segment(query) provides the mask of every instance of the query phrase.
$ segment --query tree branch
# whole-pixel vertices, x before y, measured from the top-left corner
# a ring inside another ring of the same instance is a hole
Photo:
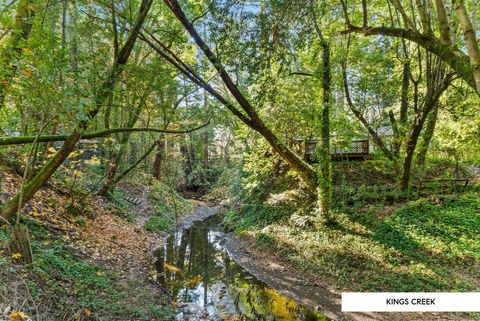
[[[431,34],[424,34],[414,30],[409,30],[401,28],[380,26],[382,27],[369,27],[365,29],[361,27],[353,25],[348,25],[347,30],[342,31],[343,34],[356,33],[360,33],[367,36],[374,35],[383,35],[406,39],[415,43],[439,57],[453,69],[457,74],[460,77],[479,94],[480,93],[477,89],[474,76],[474,71],[467,55],[454,47],[454,46],[442,44],[438,38]]]
[[[192,132],[198,130],[207,126],[210,124],[210,120],[208,122],[194,128],[182,130],[170,130],[166,129],[146,128],[118,128],[108,129],[91,132],[87,132],[82,134],[81,139],[91,139],[104,137],[115,133],[136,132],[152,132],[172,134],[183,134]],[[11,145],[27,144],[35,142],[35,139],[38,142],[47,142],[64,141],[68,139],[71,135],[57,135],[44,135],[36,136],[3,137],[0,137],[0,146]]]

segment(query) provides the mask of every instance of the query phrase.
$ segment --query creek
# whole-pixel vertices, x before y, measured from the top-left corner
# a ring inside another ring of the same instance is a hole
[[[193,223],[188,228],[180,228],[166,239],[164,246],[156,251],[156,258],[155,269],[158,281],[170,294],[173,304],[176,308],[176,320],[187,321],[205,320],[216,321],[232,321],[236,320],[249,321],[307,321],[330,320],[321,314],[309,309],[281,294],[256,278],[233,260],[224,247],[225,235],[220,224],[221,218],[218,214]]]

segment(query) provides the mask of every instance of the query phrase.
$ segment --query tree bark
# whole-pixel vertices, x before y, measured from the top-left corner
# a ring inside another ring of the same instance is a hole
[[[472,23],[466,9],[465,5],[464,0],[453,0],[452,2],[457,16],[460,27],[462,30],[464,35],[464,39],[468,52],[471,66],[473,70],[473,74],[475,81],[477,93],[480,93],[480,50],[479,45],[476,38],[476,30],[474,30]],[[472,14],[476,15],[476,11]]]
[[[361,33],[367,36],[374,35],[382,35],[396,37],[406,39],[416,43],[428,51],[438,56],[453,69],[456,73],[461,78],[480,95],[480,87],[477,87],[476,79],[474,75],[474,67],[470,62],[470,58],[465,54],[456,48],[456,46],[442,44],[442,42],[432,34],[423,34],[418,31],[392,27],[387,27],[383,26],[379,27],[370,27],[365,30],[361,27],[349,25],[347,30],[346,30],[341,33]]]
[[[118,183],[127,175],[132,171],[143,161],[148,157],[155,148],[157,145],[157,141],[155,141],[146,151],[138,160],[121,173],[114,179],[111,185],[111,190],[113,190]]]
[[[17,65],[14,60],[22,53],[22,48],[19,47],[20,43],[28,38],[32,28],[32,24],[35,14],[33,0],[20,0],[17,6],[17,10],[15,20],[15,25],[10,36],[5,42],[5,46],[0,56],[0,62],[1,66],[5,71],[1,73],[3,75],[0,79],[0,111],[4,104],[8,88],[10,87],[11,81],[15,75],[17,70]]]
[[[434,109],[440,97],[448,87],[451,77],[447,75],[440,83],[436,85],[436,88],[429,89],[425,98],[424,106],[415,118],[411,134],[410,134],[406,144],[406,153],[403,166],[403,172],[400,184],[402,190],[408,190],[410,183],[411,171],[414,154],[418,141],[426,120],[432,109]]]
[[[165,152],[165,139],[164,135],[160,135],[160,136],[157,142],[157,154],[156,152],[153,168],[152,174],[155,178],[160,179],[162,174],[164,162]]]
[[[425,164],[426,157],[435,129],[438,113],[439,105],[436,103],[433,109],[428,116],[426,126],[424,132],[422,136],[423,139],[419,150],[417,154],[416,161],[417,165],[422,166]]]
[[[208,169],[209,165],[209,140],[208,133],[209,132],[205,131],[203,139],[204,146],[203,153],[203,167],[204,169]]]
[[[330,220],[330,212],[332,197],[332,186],[330,144],[330,116],[331,94],[331,76],[330,53],[330,45],[324,39],[321,44],[322,48],[323,77],[322,79],[323,101],[321,116],[321,142],[318,154],[319,169],[317,174],[318,176],[318,206],[319,214],[326,220]]]

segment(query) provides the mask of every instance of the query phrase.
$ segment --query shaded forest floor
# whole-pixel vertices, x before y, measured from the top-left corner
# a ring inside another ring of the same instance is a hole
[[[169,193],[161,183],[142,187],[135,183],[121,185],[112,202],[93,196],[88,196],[82,203],[81,210],[72,210],[71,199],[54,185],[42,188],[24,210],[24,221],[30,231],[34,256],[33,264],[25,266],[18,263],[18,258],[6,256],[5,252],[0,252],[0,313],[9,305],[34,316],[36,320],[165,320],[172,315],[171,308],[152,276],[153,256],[152,252],[162,244],[164,230],[172,228],[175,220],[162,214],[161,209],[169,204],[162,204],[158,199]],[[2,176],[1,200],[8,199],[20,186],[21,178],[8,172],[0,172]],[[178,217],[191,213],[194,206],[176,194]],[[166,223],[159,228],[155,226],[148,231],[148,221],[160,221]],[[6,226],[0,230],[0,240],[6,240],[9,234]],[[139,202],[136,206],[125,200],[124,194],[136,198]]]

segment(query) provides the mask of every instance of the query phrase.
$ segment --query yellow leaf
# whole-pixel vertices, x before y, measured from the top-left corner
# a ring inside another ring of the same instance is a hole
[[[14,253],[11,255],[12,259],[17,260],[19,260],[22,256],[22,254],[17,252],[18,253]]]
[[[82,172],[81,172],[78,170],[74,170],[73,175],[76,177],[82,177]]]
[[[79,154],[79,153],[75,151],[73,151],[69,154],[68,158],[74,158],[80,155]]]
[[[172,272],[178,273],[182,272],[180,271],[182,270],[174,266],[167,263],[164,263],[164,267],[168,270]]]
[[[100,165],[100,163],[101,163],[99,159],[94,155],[91,159],[87,161],[88,164],[93,165]]]
[[[25,320],[29,317],[26,314],[20,311],[13,311],[9,316],[11,321],[20,321]]]
[[[30,215],[34,217],[38,217],[40,215],[37,210],[36,210],[29,212],[29,216]]]
[[[51,158],[56,154],[57,150],[55,148],[51,147],[49,147],[48,150],[47,158]]]
[[[32,73],[30,69],[26,68],[27,69],[23,69],[22,72],[22,73],[25,77],[30,78],[32,75]]]
[[[23,54],[26,55],[30,55],[32,54],[32,50],[29,48],[23,48],[22,51]]]
[[[85,310],[84,308],[84,313],[86,316],[90,316],[92,313],[92,311],[90,309],[86,308]]]

